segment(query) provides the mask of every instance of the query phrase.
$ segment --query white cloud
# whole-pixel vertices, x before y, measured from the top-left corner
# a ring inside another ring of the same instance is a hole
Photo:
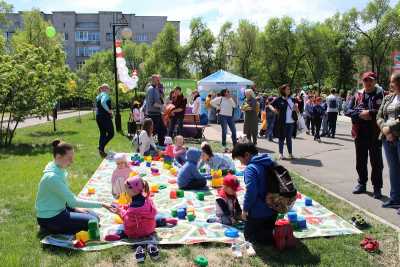
[[[66,11],[86,12],[109,11],[118,11],[121,7],[124,0],[69,0],[67,1],[62,1],[63,3],[61,4],[57,1],[42,1],[41,6],[40,4],[40,9],[46,12],[57,11],[61,11],[59,10]]]

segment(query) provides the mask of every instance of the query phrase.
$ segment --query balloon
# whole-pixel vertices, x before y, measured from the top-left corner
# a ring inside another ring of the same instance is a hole
[[[48,38],[53,38],[56,34],[56,29],[52,26],[48,26],[46,29],[46,34]]]
[[[125,28],[124,28],[121,30],[121,34],[124,39],[128,39],[132,38],[133,34],[131,29],[127,27]]]

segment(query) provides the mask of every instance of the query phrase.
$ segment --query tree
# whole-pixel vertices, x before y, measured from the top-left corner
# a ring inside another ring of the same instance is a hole
[[[216,42],[216,46],[217,46],[215,54],[215,66],[217,70],[222,69],[226,70],[229,66],[230,58],[231,57],[233,52],[232,51],[233,40],[234,34],[232,30],[232,23],[230,22],[226,22],[221,26]]]
[[[305,51],[302,50],[299,44],[299,36],[295,29],[294,21],[289,17],[285,17],[281,18],[273,18],[269,20],[265,28],[258,41],[260,49],[258,56],[265,71],[268,77],[269,82],[266,86],[270,85],[276,88],[285,83],[294,84],[297,73],[305,55]]]
[[[393,43],[399,38],[400,30],[400,17],[396,9],[392,8],[389,0],[372,0],[367,5],[365,9],[360,12],[353,8],[346,15],[350,18],[352,29],[357,35],[357,49],[360,55],[368,58],[372,71],[376,72],[378,81],[379,82],[383,82],[382,75],[384,70],[384,66],[387,62],[390,55]]]
[[[257,27],[253,24],[246,20],[240,20],[237,32],[234,39],[234,59],[237,71],[243,76],[247,78],[251,78],[251,74],[250,69],[253,62],[256,49],[256,43],[258,31]]]
[[[214,51],[213,47],[214,45],[215,39],[211,31],[203,21],[199,18],[193,18],[190,24],[190,31],[191,29],[190,39],[188,45],[189,53],[189,57],[193,66],[197,68],[201,73],[201,77],[205,77],[211,74],[214,69]]]
[[[0,24],[5,24],[9,22],[6,19],[6,14],[12,12],[13,8],[13,5],[11,4],[9,4],[3,0],[0,0]]]

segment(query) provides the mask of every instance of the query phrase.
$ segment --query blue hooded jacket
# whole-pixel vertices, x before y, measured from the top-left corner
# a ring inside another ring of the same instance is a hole
[[[186,161],[185,163],[179,171],[177,181],[179,188],[183,188],[187,186],[192,180],[196,180],[198,179],[202,180],[206,180],[206,178],[200,174],[197,165],[200,159],[201,153],[202,152],[198,149],[194,148],[190,148],[186,153]]]
[[[272,215],[277,213],[267,206],[266,201],[267,186],[266,181],[267,177],[266,176],[266,168],[272,165],[273,163],[272,159],[270,158],[268,154],[260,154],[252,157],[247,166],[244,172],[244,180],[246,188],[246,192],[244,197],[243,210],[248,213],[250,218],[259,219],[265,219],[272,216]]]

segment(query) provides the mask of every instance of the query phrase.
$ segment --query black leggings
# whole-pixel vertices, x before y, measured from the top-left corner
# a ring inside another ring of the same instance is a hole
[[[97,117],[96,115],[96,120],[100,133],[99,141],[99,145],[98,149],[103,152],[104,152],[105,147],[108,143],[114,136],[114,128],[113,123],[111,117],[98,115]]]
[[[273,231],[275,227],[275,222],[277,218],[276,213],[270,217],[263,219],[257,219],[249,217],[247,219],[245,222],[244,233],[245,240],[254,243],[269,245],[273,244]]]

